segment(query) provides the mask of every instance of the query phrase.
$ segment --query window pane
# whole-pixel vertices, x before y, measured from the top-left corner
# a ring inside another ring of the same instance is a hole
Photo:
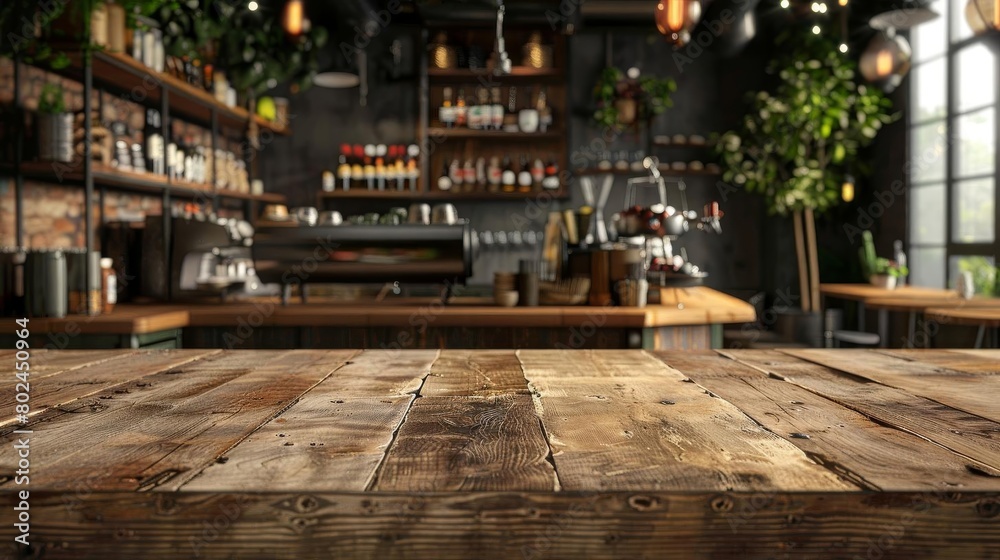
[[[945,150],[946,138],[944,121],[914,127],[911,132],[911,183],[922,183],[942,181],[945,175]]]
[[[945,229],[947,204],[946,203],[946,190],[943,184],[938,185],[914,187],[909,190],[910,206],[909,218],[910,240],[912,244],[938,245],[946,243]]]
[[[972,273],[975,290],[975,294],[992,297],[998,295],[997,274],[994,256],[951,256],[949,260],[949,287],[953,288],[957,287],[957,277],[959,272],[967,271]]]
[[[953,241],[957,243],[992,242],[995,234],[995,219],[994,202],[995,186],[993,178],[955,182],[954,191],[952,226],[952,233]]]
[[[992,104],[996,98],[995,71],[996,61],[995,57],[986,46],[979,44],[961,49],[958,53],[956,59],[957,82],[956,86],[957,106],[959,112],[981,107]]]
[[[990,108],[957,118],[955,122],[956,149],[955,154],[956,165],[955,174],[957,178],[993,173],[996,159],[995,150],[995,122],[994,109]]]
[[[920,62],[944,54],[947,42],[946,25],[946,13],[927,23],[917,26],[911,30],[910,40],[915,61]],[[943,11],[940,6],[931,5],[931,9],[939,13]]]
[[[965,16],[965,11],[968,0],[947,0],[944,2],[939,2],[931,8],[941,12],[947,5],[951,8],[949,16],[951,23],[952,43],[957,42],[969,37],[973,34]]]
[[[910,272],[909,283],[916,286],[940,288],[945,288],[945,272],[946,268],[945,257],[945,249],[941,247],[922,248],[916,247],[911,249],[908,260],[908,267]]]
[[[914,68],[912,73],[915,86],[911,89],[912,93],[914,111],[911,115],[912,122],[920,122],[939,117],[944,117],[946,112],[946,93],[947,89],[946,58],[941,58]]]

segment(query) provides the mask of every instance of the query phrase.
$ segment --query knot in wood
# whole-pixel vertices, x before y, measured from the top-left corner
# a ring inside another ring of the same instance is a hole
[[[306,513],[314,511],[319,508],[319,500],[311,496],[300,496],[296,501],[295,505],[298,512]]]
[[[656,509],[659,504],[659,500],[656,496],[636,495],[628,497],[627,502],[629,507],[636,511],[640,511],[641,512]]]
[[[178,507],[175,498],[166,494],[160,494],[157,499],[156,504],[156,512],[160,515],[171,515],[177,512]]]
[[[710,505],[713,511],[721,513],[732,511],[734,507],[734,501],[728,496],[717,496],[711,500]]]
[[[976,511],[979,516],[986,518],[992,518],[1000,515],[1000,502],[995,499],[984,499],[976,503]]]

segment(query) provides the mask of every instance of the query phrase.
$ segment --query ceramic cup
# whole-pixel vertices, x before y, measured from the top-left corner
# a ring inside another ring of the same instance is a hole
[[[519,112],[518,117],[518,124],[521,131],[528,133],[533,133],[537,131],[539,126],[539,114],[537,110],[533,109],[524,109]]]

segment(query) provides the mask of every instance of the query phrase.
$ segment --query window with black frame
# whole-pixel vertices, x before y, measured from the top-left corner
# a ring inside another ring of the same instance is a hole
[[[910,144],[909,193],[909,263],[912,284],[937,287],[952,287],[960,271],[972,271],[978,294],[997,295],[996,272],[998,210],[996,200],[998,177],[997,153],[998,55],[1000,48],[1000,31],[990,30],[974,36],[970,22],[978,17],[974,5],[963,1],[934,2],[933,7],[942,16],[912,30],[910,40],[913,50],[913,67],[910,78],[909,129]]]

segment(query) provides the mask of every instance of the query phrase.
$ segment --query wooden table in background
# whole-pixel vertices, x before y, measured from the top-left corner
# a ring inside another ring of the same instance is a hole
[[[865,314],[872,300],[889,298],[902,302],[918,302],[932,299],[936,302],[954,300],[958,300],[960,296],[953,290],[949,290],[905,285],[891,290],[874,286],[870,284],[854,283],[850,284],[820,284],[820,292],[824,300],[822,308],[826,308],[825,299],[830,297],[856,302],[858,311],[858,330],[866,331]],[[881,340],[880,344],[884,347],[888,336],[888,309],[879,309],[877,331]]]
[[[997,331],[1000,327],[1000,306],[994,307],[955,307],[929,308],[924,311],[925,317],[943,324],[952,324],[978,327],[977,337],[975,347],[981,349],[988,329],[993,329],[992,346],[997,348]]]
[[[996,558],[1000,553],[1000,352],[838,350],[683,352],[526,350],[466,351],[170,351],[37,351],[32,355],[30,420],[26,426],[6,417],[0,466],[4,507],[11,512],[17,490],[30,489],[31,551],[43,558],[691,558],[696,556],[726,558]],[[30,487],[14,484],[16,430],[30,429]],[[13,523],[0,525],[5,552],[16,558]],[[5,392],[0,409],[14,413],[14,392]],[[13,351],[1,351],[0,358],[13,362]]]
[[[870,298],[865,302],[868,308],[879,312],[879,333],[883,340],[883,344],[888,336],[888,326],[883,314],[893,312],[903,312],[908,313],[908,346],[914,347],[916,342],[917,322],[917,315],[926,314],[926,310],[932,308],[948,308],[957,310],[968,309],[1000,309],[1000,298],[992,298],[976,297],[969,299],[963,299],[953,293],[951,296],[914,298],[910,297],[898,297]]]

